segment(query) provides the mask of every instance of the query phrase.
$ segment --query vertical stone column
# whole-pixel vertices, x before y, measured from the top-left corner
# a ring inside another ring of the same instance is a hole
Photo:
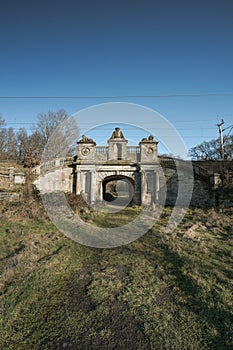
[[[141,205],[146,205],[146,183],[145,172],[141,169],[140,173],[141,175]]]
[[[159,197],[159,187],[160,189],[159,180],[159,176],[156,172],[155,170],[154,175],[154,184],[155,192],[154,190],[155,195],[154,199],[154,203],[158,203]]]
[[[140,162],[150,164],[158,162],[158,158],[157,149],[158,142],[154,140],[153,136],[149,136],[146,140],[146,138],[141,141],[139,145],[140,145]]]
[[[81,187],[81,191],[84,195],[86,188],[86,174],[83,172],[80,173]]]
[[[115,130],[112,135],[110,139],[108,141],[108,160],[123,160],[127,159],[127,145],[128,141],[124,138],[123,134],[120,129],[121,128],[115,128]]]
[[[123,160],[127,159],[127,145],[128,141],[124,139],[111,139],[109,140],[108,141],[108,159],[111,160]]]
[[[103,185],[101,180],[99,183],[99,200],[102,201],[103,201]]]
[[[93,171],[91,172],[90,187],[90,200],[91,204],[94,204],[95,203],[96,195],[96,175],[95,171]]]
[[[77,171],[76,182],[76,194],[80,194],[81,192],[81,173],[78,169]]]

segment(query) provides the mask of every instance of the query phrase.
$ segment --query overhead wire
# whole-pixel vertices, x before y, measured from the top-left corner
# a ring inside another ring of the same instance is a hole
[[[148,95],[112,95],[108,96],[104,95],[103,96],[99,95],[99,96],[94,95],[94,96],[89,95],[69,96],[16,96],[18,95],[12,96],[0,96],[0,99],[106,99],[127,98],[162,98],[183,97],[215,97],[219,96],[220,97],[224,97],[233,96],[233,93],[196,93],[191,94],[180,94]]]

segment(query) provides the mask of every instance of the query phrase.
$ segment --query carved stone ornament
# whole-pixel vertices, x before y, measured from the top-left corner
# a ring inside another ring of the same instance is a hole
[[[148,155],[149,154],[152,154],[154,152],[153,148],[149,147],[147,150]]]
[[[90,153],[90,149],[87,147],[83,147],[81,150],[82,155],[86,156],[87,155]]]
[[[146,142],[150,141],[150,142],[154,141],[154,139],[153,135],[149,135],[149,137],[148,138],[144,138],[140,141],[142,142]]]
[[[94,142],[92,138],[89,138],[84,135],[82,135],[82,139],[79,141],[84,143],[87,142],[92,142],[93,143]]]
[[[124,136],[122,132],[119,127],[116,127],[112,134],[111,139],[121,138],[124,139]]]

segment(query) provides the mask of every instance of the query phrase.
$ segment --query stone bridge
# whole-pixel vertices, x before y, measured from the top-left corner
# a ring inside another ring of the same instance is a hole
[[[186,181],[194,175],[194,184],[191,205],[198,206],[206,206],[214,204],[214,190],[220,181],[217,175],[211,177],[208,171],[193,162],[192,173],[190,173],[190,162],[184,160],[158,156],[158,143],[151,135],[143,139],[139,142],[139,146],[128,146],[128,142],[119,128],[116,127],[108,141],[108,146],[97,146],[95,141],[83,135],[78,143],[77,155],[73,158],[63,158],[44,163],[33,170],[36,176],[38,177],[35,183],[42,193],[57,191],[71,192],[82,195],[88,203],[92,204],[101,201],[110,201],[117,197],[127,198],[127,200],[139,205],[150,205],[159,203],[161,199],[161,195],[166,187],[166,204],[171,205],[175,204],[180,181]]]

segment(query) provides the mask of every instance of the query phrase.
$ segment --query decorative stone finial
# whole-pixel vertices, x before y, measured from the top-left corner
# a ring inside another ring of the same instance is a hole
[[[140,141],[142,142],[146,142],[151,141],[149,142],[154,142],[154,136],[153,135],[149,135],[148,138],[144,138]]]
[[[84,142],[82,143],[86,142],[90,142],[94,143],[93,139],[91,138],[89,138],[84,135],[82,135],[82,139],[78,142]]]
[[[122,138],[120,139],[125,139],[123,134],[119,127],[116,127],[112,134],[111,139]]]

